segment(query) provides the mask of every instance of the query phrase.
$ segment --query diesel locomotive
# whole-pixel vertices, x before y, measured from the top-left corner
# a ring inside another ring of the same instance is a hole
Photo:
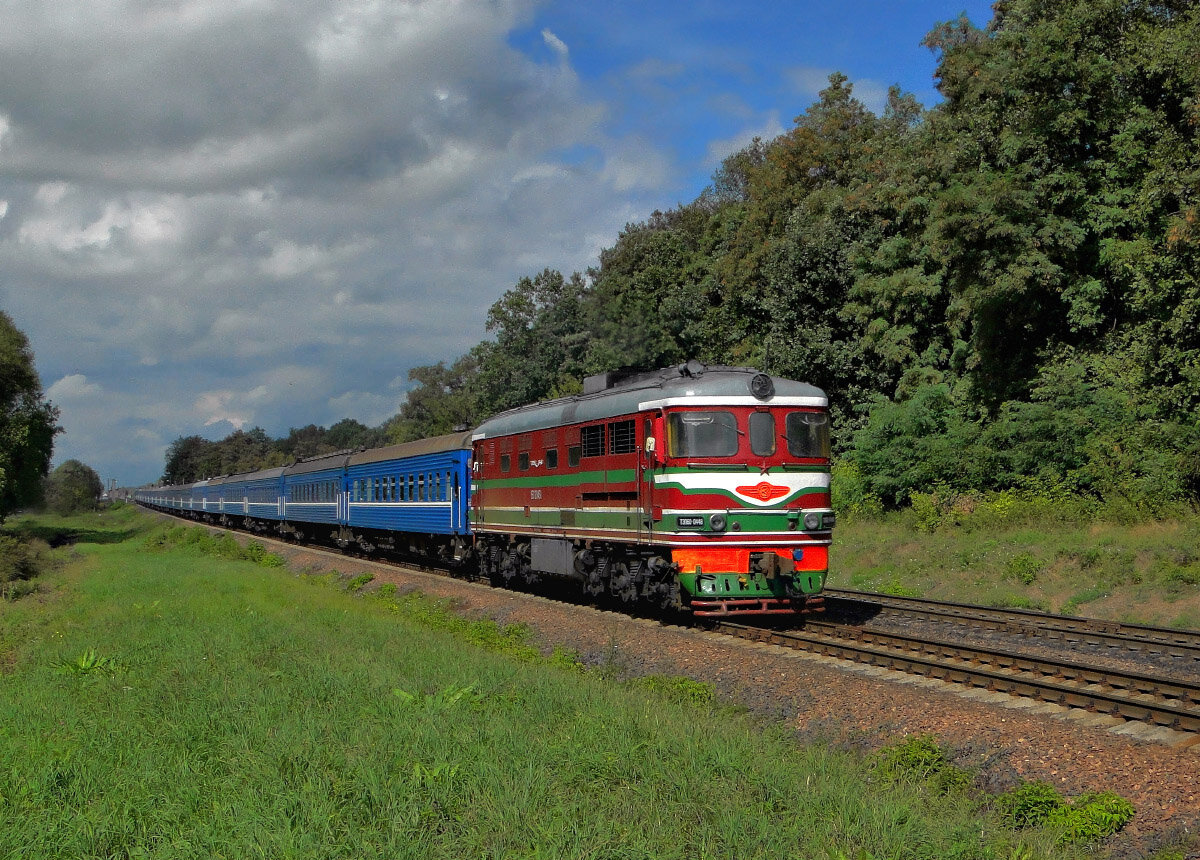
[[[688,611],[697,616],[795,614],[820,610],[835,516],[830,504],[830,440],[827,396],[818,388],[744,368],[689,364],[641,374],[606,373],[587,378],[581,394],[510,410],[485,421],[472,431],[365,451],[343,452],[255,473],[216,478],[185,486],[141,489],[134,496],[141,504],[211,522],[304,539],[331,541],[343,547],[431,557],[484,574],[495,585],[533,589],[547,580],[574,580],[587,595]]]

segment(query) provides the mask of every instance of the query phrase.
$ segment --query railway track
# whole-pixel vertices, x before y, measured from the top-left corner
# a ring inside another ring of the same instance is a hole
[[[872,630],[832,622],[808,620],[802,630],[784,630],[720,621],[712,629],[745,639],[777,645],[998,692],[1002,692],[1192,733],[1200,733],[1200,683],[1050,658],[1013,654],[1009,648],[994,648]]]
[[[844,618],[855,623],[882,618],[915,618],[996,630],[1011,635],[1034,637],[1055,641],[1071,647],[1086,646],[1113,654],[1137,654],[1154,653],[1180,662],[1181,666],[1200,673],[1200,632],[1059,615],[1029,610],[996,608],[910,597],[876,594],[845,589],[827,589],[826,594],[827,616]]]

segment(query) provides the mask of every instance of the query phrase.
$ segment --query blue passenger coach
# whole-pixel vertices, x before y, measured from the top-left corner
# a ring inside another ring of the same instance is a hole
[[[407,535],[408,546],[397,544],[396,549],[426,552],[430,538],[436,543],[446,543],[441,539],[466,537],[471,532],[467,514],[469,505],[471,440],[470,433],[456,433],[382,448],[366,450],[350,456],[346,469],[347,491],[346,522],[353,539],[361,543],[388,545],[387,540],[399,534]]]
[[[342,512],[344,506],[345,470],[350,451],[340,452],[301,460],[283,470],[283,493],[282,506],[285,532],[293,534],[299,538],[314,537],[324,540],[337,540],[340,526],[345,522]]]
[[[263,533],[334,543],[345,548],[354,543],[367,553],[379,549],[461,560],[472,551],[469,513],[471,478],[471,434],[462,432],[375,449],[341,452],[300,460],[288,466],[218,477],[179,487],[147,488],[135,492],[135,498],[144,504],[220,525],[237,526]]]

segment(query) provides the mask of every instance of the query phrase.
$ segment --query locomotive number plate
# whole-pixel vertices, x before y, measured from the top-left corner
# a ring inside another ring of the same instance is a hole
[[[681,516],[677,518],[677,526],[681,529],[700,529],[704,527],[705,519],[703,516]]]

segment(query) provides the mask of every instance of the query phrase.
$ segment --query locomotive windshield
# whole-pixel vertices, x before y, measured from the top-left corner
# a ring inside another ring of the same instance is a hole
[[[830,457],[830,439],[828,414],[815,412],[791,412],[786,417],[786,435],[789,454],[799,458],[821,458],[826,459]]]
[[[728,412],[705,411],[673,413],[669,415],[669,454],[673,457],[723,457],[735,455],[738,450],[738,430],[735,416]]]

